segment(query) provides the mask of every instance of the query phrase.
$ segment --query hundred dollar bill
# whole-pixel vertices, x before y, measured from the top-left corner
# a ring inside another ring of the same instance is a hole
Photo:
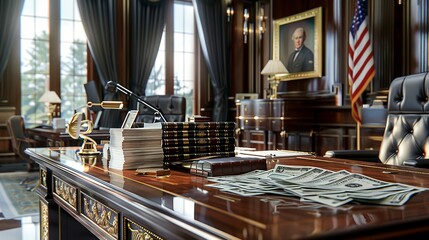
[[[290,182],[296,184],[304,184],[309,181],[313,181],[328,175],[332,173],[332,171],[319,168],[314,168],[302,174],[291,178],[285,179],[285,181]]]
[[[301,201],[311,201],[320,203],[331,206],[332,207],[337,207],[343,205],[352,201],[353,200],[352,198],[348,198],[341,200],[336,199],[327,197],[325,196],[309,196],[307,197],[301,198]]]
[[[306,186],[321,185],[328,184],[328,183],[336,181],[346,176],[349,176],[351,173],[345,170],[341,170],[341,171],[331,173],[306,182],[305,183]]]
[[[422,189],[411,189],[411,190],[395,194],[382,199],[377,200],[365,199],[358,199],[359,202],[364,202],[373,204],[377,204],[395,206],[400,206],[406,203],[411,197],[413,195],[422,191],[425,191]]]
[[[329,189],[339,189],[347,191],[358,191],[363,190],[383,187],[388,186],[393,184],[391,183],[390,183],[371,178],[360,174],[351,174],[344,177],[326,184],[314,185],[313,187]]]
[[[272,173],[270,174],[269,175],[270,178],[283,179],[287,179],[298,176],[306,172],[310,171],[315,168],[313,167],[299,166],[291,166],[279,164],[277,164],[274,169]]]

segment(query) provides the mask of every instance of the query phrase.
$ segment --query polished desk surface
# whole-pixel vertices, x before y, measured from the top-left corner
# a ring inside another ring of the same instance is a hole
[[[222,192],[217,189],[206,186],[210,181],[206,178],[192,175],[179,171],[172,171],[170,177],[158,178],[136,175],[134,170],[118,170],[108,169],[105,162],[99,156],[96,161],[81,158],[75,154],[77,148],[35,148],[26,151],[39,163],[53,169],[54,174],[64,172],[79,185],[83,183],[99,193],[113,199],[118,196],[131,206],[144,205],[196,228],[224,239],[291,239],[335,237],[357,238],[390,237],[429,232],[429,191],[425,191],[413,196],[405,205],[397,207],[353,203],[334,208],[319,204],[301,202],[298,198],[273,195],[246,197]],[[429,170],[406,167],[400,167],[338,159],[308,156],[276,160],[270,163],[271,168],[278,162],[283,164],[313,166],[337,171],[343,169],[356,173],[364,174],[380,180],[407,184],[420,187],[429,187]],[[180,208],[172,203],[181,202]]]

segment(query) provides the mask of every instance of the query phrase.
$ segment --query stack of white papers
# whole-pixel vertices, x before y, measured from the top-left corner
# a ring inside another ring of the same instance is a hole
[[[293,166],[277,164],[274,169],[266,171],[258,170],[240,175],[207,178],[217,183],[206,185],[218,188],[222,191],[233,193],[245,196],[252,196],[266,194],[273,194],[300,197],[301,201],[311,202],[315,202],[328,205],[333,207],[337,207],[352,201],[383,205],[400,206],[406,203],[413,195],[427,189],[412,186],[382,181],[360,174],[350,172],[343,170],[336,172],[315,167],[299,166]]]
[[[109,167],[115,169],[126,169],[149,168],[163,168],[163,152],[161,144],[162,134],[162,129],[130,128],[131,129],[111,128],[110,131],[110,158]]]

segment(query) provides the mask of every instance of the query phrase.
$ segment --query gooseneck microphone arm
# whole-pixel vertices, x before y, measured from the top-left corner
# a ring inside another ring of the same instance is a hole
[[[140,103],[151,109],[155,112],[155,115],[159,115],[163,122],[167,122],[162,112],[158,109],[144,100],[139,96],[134,93],[128,89],[119,84],[112,81],[108,81],[110,82],[107,82],[106,87],[107,88],[110,86],[114,87],[121,92],[136,100]]]

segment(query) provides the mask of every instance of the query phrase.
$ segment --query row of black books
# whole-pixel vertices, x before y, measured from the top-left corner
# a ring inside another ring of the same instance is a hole
[[[169,122],[162,124],[162,144],[164,155],[164,162],[171,163],[185,161],[192,159],[211,156],[212,157],[216,156],[221,157],[225,157],[234,156],[235,142],[234,132],[235,126],[235,122]]]
[[[128,129],[114,128],[110,129],[110,160],[109,167],[116,169],[160,168],[167,168],[174,164],[189,161],[193,159],[205,157],[234,157],[235,139],[234,134],[235,126],[235,122],[167,122],[156,125],[147,124],[142,128],[132,128]]]

